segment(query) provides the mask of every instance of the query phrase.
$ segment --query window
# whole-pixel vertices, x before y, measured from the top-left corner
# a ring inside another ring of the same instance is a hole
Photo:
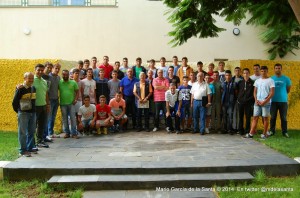
[[[45,6],[50,7],[69,6],[83,6],[87,7],[98,6],[117,6],[117,0],[0,0],[0,7],[28,7]]]

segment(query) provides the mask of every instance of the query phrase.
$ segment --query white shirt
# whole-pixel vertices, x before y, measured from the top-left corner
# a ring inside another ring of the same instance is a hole
[[[188,85],[192,86],[195,82],[191,82],[191,80],[189,80],[188,83]]]
[[[180,92],[176,89],[174,94],[171,93],[171,90],[166,91],[165,96],[165,100],[169,102],[169,106],[172,107],[174,107],[176,102],[180,100],[182,100],[182,93]]]
[[[273,79],[271,78],[264,79],[260,78],[254,82],[254,85],[257,89],[256,96],[258,101],[264,101],[268,96],[272,87],[275,87],[275,83]],[[271,103],[271,100],[270,101]]]
[[[96,112],[96,106],[94,104],[90,104],[90,106],[89,107],[85,107],[85,105],[84,105],[79,108],[78,115],[82,115],[81,121],[82,120],[94,119],[93,118],[94,112]]]
[[[202,100],[203,95],[204,96],[208,96],[206,95],[211,94],[211,89],[210,89],[208,84],[205,82],[199,83],[198,81],[194,83],[193,83],[191,91],[191,94],[193,94],[193,98],[196,100]]]
[[[249,77],[254,81],[256,81],[256,80],[261,78],[260,74],[259,76],[257,76],[254,74]]]
[[[85,95],[89,95],[90,97],[90,102],[92,103],[96,103],[95,98],[95,97],[96,81],[92,79],[90,80],[89,81],[86,77],[85,79],[81,80],[82,86],[84,90],[83,93]]]

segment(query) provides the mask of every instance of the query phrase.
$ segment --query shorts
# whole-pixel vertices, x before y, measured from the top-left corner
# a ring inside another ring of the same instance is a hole
[[[206,108],[207,110],[206,109],[206,114],[207,116],[211,116],[212,112],[212,106],[210,106]]]
[[[88,125],[89,127],[92,121],[92,119],[85,119],[87,120],[82,120],[82,124],[84,128],[88,127]]]
[[[98,120],[97,119],[96,124],[102,126],[106,126],[104,122],[104,120]],[[115,121],[112,119],[109,121],[112,123]]]
[[[264,106],[259,106],[255,104],[254,106],[253,115],[254,116],[270,117],[270,110],[271,104],[269,104],[271,103],[267,104]]]

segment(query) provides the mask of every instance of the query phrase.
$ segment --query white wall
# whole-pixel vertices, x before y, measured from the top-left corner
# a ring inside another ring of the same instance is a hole
[[[232,35],[233,24],[225,22],[219,18],[217,23],[228,30],[220,34],[218,38],[201,39],[195,38],[191,39],[185,44],[179,47],[173,48],[167,43],[172,39],[166,35],[171,30],[171,26],[167,21],[164,13],[167,9],[161,1],[133,0],[119,0],[118,7],[111,8],[107,7],[73,8],[0,8],[0,58],[15,58],[22,59],[26,58],[30,59],[41,58],[54,58],[70,60],[77,60],[97,56],[100,60],[103,55],[109,55],[111,63],[126,56],[133,62],[136,57],[142,57],[144,61],[154,58],[158,60],[161,56],[165,56],[169,61],[175,54],[180,58],[187,55],[190,62],[203,61],[211,61],[215,58],[228,58],[229,60],[250,59],[267,59],[268,55],[265,51],[266,47],[258,38],[259,29],[243,24],[239,27],[242,33],[238,36]],[[32,32],[28,36],[23,33],[23,28],[29,28]],[[297,60],[297,56],[289,55],[284,60]],[[300,51],[296,51],[299,56]]]

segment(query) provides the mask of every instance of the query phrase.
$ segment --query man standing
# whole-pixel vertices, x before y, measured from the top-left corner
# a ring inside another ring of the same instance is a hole
[[[154,79],[152,84],[154,88],[154,93],[155,111],[155,125],[153,131],[156,132],[159,128],[159,124],[160,120],[159,119],[161,110],[163,111],[163,115],[165,115],[166,111],[166,104],[165,97],[165,93],[169,88],[169,81],[165,78],[163,76],[163,71],[162,69],[158,69],[157,73],[158,75],[158,77]]]
[[[250,129],[250,124],[252,112],[252,110],[254,103],[253,90],[254,92],[254,82],[250,77],[250,72],[248,68],[244,68],[243,71],[243,75],[244,79],[238,82],[237,87],[237,101],[239,113],[239,119],[238,123],[239,123],[238,131],[240,135],[244,135],[245,133],[249,133]],[[244,129],[244,114],[246,118],[246,126]]]
[[[180,82],[182,79],[180,80],[178,76],[174,75],[174,68],[173,66],[169,66],[168,71],[168,76],[166,78],[168,79],[169,83],[169,84],[174,83],[176,86],[176,88],[180,86]]]
[[[35,67],[35,73],[34,82],[33,84],[36,89],[36,104],[35,102],[36,108],[37,129],[37,135],[36,133],[37,139],[37,146],[39,147],[43,147],[47,148],[49,147],[44,141],[43,137],[44,131],[46,127],[47,121],[47,115],[50,110],[50,104],[48,96],[48,90],[47,83],[42,77],[45,67],[41,64],[37,64]]]
[[[27,72],[24,75],[24,82],[22,87],[16,89],[13,101],[12,103],[14,111],[18,114],[18,138],[20,147],[19,149],[19,153],[21,156],[30,157],[34,142],[34,135],[36,120],[35,104],[36,96],[36,89],[32,86],[34,79],[33,73]]]
[[[274,80],[275,84],[275,93],[273,97],[272,98],[270,114],[271,113],[270,131],[271,135],[275,135],[275,130],[277,115],[278,110],[280,114],[281,123],[282,135],[285,137],[289,138],[289,136],[287,130],[287,119],[288,99],[288,93],[290,92],[291,86],[291,79],[284,75],[282,75],[282,65],[278,63],[274,65],[275,75],[271,77]]]
[[[205,130],[206,108],[210,106],[211,104],[211,91],[208,84],[204,81],[204,74],[200,71],[197,75],[197,82],[194,83],[191,90],[192,97],[191,100],[191,106],[193,109],[193,115],[194,129],[193,133],[198,133],[199,131],[199,116],[200,118],[200,134],[204,136]],[[207,100],[209,102],[205,105],[203,100],[207,95]]]
[[[127,76],[127,71],[130,67],[128,65],[128,59],[129,58],[125,57],[123,59],[123,64],[120,68],[120,70],[125,74],[123,75]]]
[[[261,78],[260,69],[260,65],[258,64],[256,64],[253,66],[254,74],[249,77],[254,81],[260,78]]]
[[[187,64],[188,62],[188,61],[187,57],[183,57],[182,60],[182,64],[180,68],[178,69],[177,74],[177,75],[181,81],[183,78],[183,76],[187,76],[190,77],[190,73],[193,73],[193,69]],[[189,79],[190,81],[190,78]]]
[[[201,72],[204,74],[205,77],[207,73],[207,71],[206,73],[203,69],[203,62],[202,61],[198,61],[197,64],[197,72],[196,70],[195,75],[196,77],[198,73]]]
[[[219,79],[222,85],[224,83],[225,79],[225,62],[224,61],[220,61],[218,65]]]
[[[163,76],[165,79],[168,75],[168,67],[166,65],[166,58],[165,57],[161,57],[160,59],[160,63],[161,65],[157,68],[160,69],[163,71]]]
[[[120,81],[121,80],[124,78],[124,74],[120,69],[120,62],[119,61],[115,61],[114,68],[114,69],[110,74],[110,78],[112,79],[113,78],[112,75],[113,71],[117,72],[117,77]]]
[[[72,137],[73,138],[78,139],[76,128],[75,106],[74,106],[77,102],[78,95],[79,91],[77,83],[73,80],[69,80],[69,71],[67,70],[63,70],[62,73],[62,77],[63,79],[59,82],[60,100],[60,104],[62,115],[64,132],[66,133],[64,137],[64,138],[68,138]],[[70,132],[68,121],[68,116],[70,116],[71,126],[71,130]]]
[[[123,94],[123,97],[126,103],[126,111],[127,117],[131,112],[132,120],[132,124],[134,130],[136,127],[136,112],[135,97],[133,93],[134,84],[137,82],[139,82],[139,79],[138,79],[133,76],[133,72],[132,68],[129,68],[127,71],[127,76],[122,79],[120,83],[120,92],[124,93]],[[127,127],[126,125],[125,129]]]
[[[97,58],[96,57],[92,57],[91,61],[92,63],[90,67],[93,69],[93,79],[95,80],[99,75],[99,68],[97,68]]]
[[[263,133],[261,136],[262,139],[266,139],[269,135],[267,132],[269,124],[269,120],[271,103],[271,98],[274,96],[275,84],[273,79],[268,77],[268,70],[267,66],[261,66],[260,70],[261,74],[261,78],[257,79],[254,84],[254,96],[255,102],[254,106],[253,119],[250,131],[248,134],[246,134],[245,138],[253,138],[254,133],[255,134],[259,116],[263,116],[263,120],[264,128]]]
[[[178,57],[177,56],[173,56],[173,62],[172,66],[174,67],[174,76],[178,75],[177,74],[178,69],[180,68],[180,64],[178,62]]]
[[[88,94],[91,105],[92,104],[97,104],[96,91],[96,82],[97,81],[93,80],[93,72],[92,68],[88,68],[87,71],[87,77],[85,79],[81,80],[81,85],[82,87],[80,91],[81,91],[81,95],[82,97]],[[80,100],[83,101],[83,100],[84,99]]]
[[[214,87],[215,91],[215,94],[212,100],[212,112],[211,125],[212,130],[214,130],[218,132],[220,132],[221,126],[221,106],[222,90],[222,85],[219,79],[219,73],[218,71],[214,71],[213,74],[213,79],[214,79],[212,83]]]
[[[142,72],[146,74],[146,70],[142,65],[141,67],[142,61],[143,60],[139,57],[137,58],[136,59],[136,65],[132,67],[133,72],[133,76],[137,78],[138,80],[141,72]]]
[[[113,65],[112,67],[109,63],[109,58],[108,56],[104,56],[103,59],[103,64],[99,66],[99,70],[100,69],[102,68],[104,71],[104,78],[109,79],[110,79],[110,75],[113,70]]]

